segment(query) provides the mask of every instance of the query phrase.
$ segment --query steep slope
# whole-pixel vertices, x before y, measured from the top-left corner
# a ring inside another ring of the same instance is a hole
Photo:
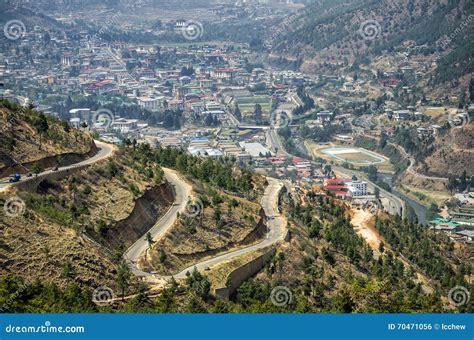
[[[474,173],[474,124],[469,124],[460,129],[451,129],[444,135],[436,139],[434,146],[434,152],[423,161],[427,164],[428,173],[431,174],[446,177],[453,175],[460,176],[464,170],[470,175]]]
[[[53,173],[45,178],[33,179],[35,186],[21,184],[0,195],[2,205],[0,225],[1,230],[0,243],[1,275],[13,274],[21,277],[30,282],[39,279],[61,285],[65,285],[72,280],[87,287],[96,287],[102,285],[113,285],[123,251],[146,232],[173,202],[172,188],[163,180],[162,171],[158,165],[142,163],[134,157],[133,153],[124,149],[116,151],[112,159],[102,160],[88,167],[62,172]]]
[[[458,78],[473,71],[472,57],[473,50],[472,45],[474,5],[469,1],[458,0],[442,1],[423,0],[407,1],[341,0],[335,1],[327,0],[308,5],[305,10],[292,16],[279,25],[285,28],[274,43],[273,53],[278,56],[304,59],[303,69],[312,71],[319,70],[333,70],[332,66],[337,66],[338,71],[343,71],[346,66],[350,68],[353,62],[369,61],[371,56],[377,56],[397,48],[401,48],[408,42],[413,42],[422,47],[420,53],[426,54],[441,53],[437,76],[439,82]]]
[[[22,107],[7,101],[0,101],[0,124],[1,128],[0,139],[0,179],[15,172],[25,173],[30,172],[36,166],[42,169],[50,167],[74,163],[93,155],[97,151],[92,135],[69,128],[68,123],[43,114],[32,109]]]

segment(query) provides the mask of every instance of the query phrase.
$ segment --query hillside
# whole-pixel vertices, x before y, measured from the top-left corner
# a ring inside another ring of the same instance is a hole
[[[53,174],[57,177],[37,179],[34,188],[20,186],[3,193],[0,197],[2,205],[6,202],[14,202],[20,209],[2,209],[0,248],[0,256],[2,260],[2,275],[12,274],[21,277],[30,282],[38,279],[63,286],[73,281],[88,287],[94,287],[106,284],[113,285],[123,251],[146,232],[169,206],[173,200],[172,190],[164,181],[160,167],[142,163],[129,151],[124,149],[116,151],[113,159],[104,159],[84,169],[72,170],[60,179],[61,173]]]
[[[457,285],[468,287],[468,258],[461,248],[452,249],[452,243],[444,236],[429,232],[424,228],[385,214],[374,216],[370,221],[371,227],[383,240],[385,244],[367,244],[365,236],[360,236],[357,228],[352,225],[351,214],[344,203],[316,192],[308,192],[305,203],[290,197],[283,199],[283,209],[288,216],[291,240],[278,246],[276,254],[255,277],[245,281],[229,302],[214,298],[210,281],[219,276],[224,279],[229,266],[241,266],[246,259],[238,259],[201,273],[194,271],[183,281],[171,280],[165,289],[153,294],[146,284],[127,285],[127,291],[138,291],[138,294],[104,307],[98,307],[90,304],[87,285],[74,288],[71,282],[63,289],[59,289],[54,301],[44,292],[51,288],[51,284],[46,283],[33,285],[36,298],[25,296],[22,304],[13,306],[11,310],[37,310],[68,311],[74,310],[173,313],[204,313],[208,312],[225,313],[232,312],[243,313],[306,313],[311,312],[322,313],[363,313],[386,312],[401,313],[420,312],[435,313],[452,311],[447,298],[449,289]],[[6,292],[12,291],[21,284],[17,279],[5,277],[0,282]],[[459,308],[459,313],[472,311],[472,303]],[[75,297],[68,298],[66,294],[75,288]],[[259,254],[249,254],[244,257],[249,260]],[[34,301],[40,301],[43,307],[36,306]],[[63,301],[71,301],[66,306]]]
[[[307,71],[338,72],[351,70],[352,65],[361,63],[370,64],[374,58],[396,50],[404,51],[408,47],[419,46],[414,53],[424,56],[429,56],[438,63],[434,80],[438,83],[460,78],[464,75],[473,72],[472,55],[472,16],[474,9],[472,2],[463,0],[443,1],[419,0],[414,1],[364,0],[349,1],[345,0],[332,1],[326,0],[309,5],[302,11],[292,16],[282,23],[276,23],[277,27],[284,28],[272,45],[273,57],[285,57],[291,59],[300,59],[303,63],[301,68]]]
[[[0,179],[15,172],[25,173],[32,172],[34,168],[44,169],[49,167],[72,164],[95,154],[96,150],[92,135],[71,129],[67,123],[28,108],[24,108],[7,101],[0,101],[0,124],[2,128],[0,136]]]
[[[469,124],[460,129],[453,129],[444,135],[436,139],[434,146],[434,152],[423,161],[427,164],[428,173],[440,176],[447,177],[451,175],[461,175],[464,170],[469,174],[474,174],[474,165],[473,161],[474,157],[474,124]]]
[[[266,228],[260,205],[242,198],[229,195],[208,186],[204,187],[194,182],[195,191],[192,195],[198,198],[184,214],[180,215],[177,222],[168,234],[151,246],[151,250],[144,261],[144,267],[149,267],[155,272],[167,275],[175,274],[188,267],[210,257],[235,249],[245,247],[262,240],[266,232]]]
[[[139,239],[144,238],[149,230],[170,207],[174,200],[173,187],[166,181],[162,165],[180,170],[190,183],[194,183],[194,193],[201,201],[203,212],[202,224],[196,225],[197,219],[191,216],[187,219],[195,230],[189,231],[190,225],[179,222],[171,233],[177,236],[179,247],[165,248],[168,259],[166,271],[174,271],[191,260],[182,254],[175,255],[171,252],[188,251],[193,262],[207,256],[199,252],[211,250],[201,241],[217,230],[220,234],[218,242],[209,239],[208,247],[215,247],[209,254],[248,245],[262,238],[265,232],[260,215],[260,205],[249,200],[259,201],[264,187],[264,180],[236,167],[228,160],[216,161],[189,156],[181,151],[169,149],[152,150],[147,144],[136,145],[127,140],[123,145],[115,149],[112,155],[88,166],[50,173],[12,187],[0,194],[0,202],[5,208],[1,210],[0,229],[0,252],[2,281],[0,285],[10,281],[9,287],[14,287],[13,282],[32,285],[37,279],[53,289],[73,289],[84,293],[102,286],[112,287],[116,292],[136,293],[140,288],[138,281],[125,264],[122,257],[126,249]],[[86,305],[94,309],[89,300],[78,309],[85,312]],[[17,125],[23,126],[28,118],[20,117]],[[58,311],[68,307],[56,307],[51,310]],[[53,151],[58,148],[53,141],[51,145]],[[189,233],[180,233],[185,227]],[[84,132],[76,131],[81,137]]]

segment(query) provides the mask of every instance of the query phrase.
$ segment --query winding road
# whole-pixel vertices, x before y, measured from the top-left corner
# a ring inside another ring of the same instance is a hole
[[[150,233],[153,240],[155,241],[161,237],[172,227],[176,220],[178,213],[184,212],[188,203],[191,192],[190,186],[181,179],[176,172],[170,169],[163,168],[166,180],[173,186],[175,197],[173,204],[164,216],[162,216],[148,232]],[[146,272],[138,268],[138,260],[145,252],[149,247],[148,242],[145,237],[141,237],[124,253],[124,258],[134,274],[138,276],[150,276],[154,274]]]
[[[278,203],[278,194],[283,185],[281,181],[271,178],[267,178],[269,184],[266,188],[261,204],[268,218],[267,224],[268,228],[268,232],[266,238],[262,242],[248,247],[225,253],[193,265],[173,275],[174,278],[179,279],[185,278],[187,272],[191,272],[195,267],[198,270],[203,270],[230,260],[236,257],[267,247],[284,239],[286,235],[286,230],[284,225],[284,221],[277,209]],[[156,240],[163,236],[173,225],[177,217],[177,213],[185,211],[187,205],[190,197],[190,187],[172,170],[168,169],[164,169],[166,178],[175,187],[175,202],[166,214],[161,218],[157,222],[149,231],[153,239]],[[125,260],[135,275],[143,277],[154,277],[160,279],[170,279],[172,276],[165,276],[143,271],[137,265],[139,258],[144,254],[148,247],[148,243],[144,237],[138,240],[128,249],[124,255]]]
[[[261,204],[268,218],[267,224],[268,230],[265,240],[257,244],[244,248],[226,253],[189,267],[176,274],[175,278],[186,278],[186,273],[192,271],[195,266],[199,270],[204,270],[208,268],[230,260],[234,258],[269,246],[283,240],[286,235],[286,229],[284,225],[284,221],[277,208],[278,204],[278,194],[283,185],[281,181],[271,178],[267,178],[269,184],[266,188]]]
[[[261,204],[268,218],[267,225],[269,230],[265,239],[260,243],[244,248],[219,255],[213,258],[191,266],[174,275],[175,278],[185,278],[188,271],[192,271],[195,266],[199,270],[203,270],[234,258],[269,246],[284,239],[286,234],[283,219],[280,215],[277,208],[278,204],[278,194],[283,185],[281,181],[271,178],[267,178],[269,184],[266,188]],[[163,168],[166,180],[173,186],[175,198],[173,204],[164,216],[163,215],[149,231],[154,241],[161,237],[172,227],[176,220],[178,213],[184,212],[191,197],[191,193],[192,189],[190,185],[180,178],[177,172],[171,169]],[[145,253],[148,248],[148,242],[145,237],[141,237],[124,253],[124,258],[134,274],[138,276],[151,276],[166,280],[171,276],[163,276],[143,271],[137,265],[139,258]],[[115,146],[95,140],[98,151],[94,156],[77,163],[59,168],[55,172],[51,169],[39,173],[38,176],[43,176],[61,171],[75,168],[79,166],[90,165],[107,158],[113,155]],[[22,182],[36,178],[23,176],[19,182],[10,183],[8,178],[0,180],[0,191],[6,190]]]
[[[54,171],[52,169],[46,170],[38,174],[38,176],[48,175],[54,172],[71,169],[75,168],[79,166],[90,165],[97,162],[107,158],[113,155],[114,150],[114,146],[97,140],[94,140],[95,143],[99,151],[93,156],[80,162],[72,164],[67,166],[59,167],[58,170]],[[0,191],[3,191],[22,182],[32,179],[36,177],[30,177],[22,176],[20,181],[14,183],[10,183],[8,178],[0,179]]]

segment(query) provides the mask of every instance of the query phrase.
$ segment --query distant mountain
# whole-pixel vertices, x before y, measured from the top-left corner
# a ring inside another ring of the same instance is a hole
[[[473,1],[457,0],[436,1],[432,0],[401,0],[397,1],[385,0],[323,0],[309,5],[302,11],[287,18],[269,33],[269,41],[272,46],[272,53],[276,55],[308,60],[314,70],[324,63],[339,63],[343,66],[391,51],[411,41],[424,46],[422,52],[426,54],[440,53],[442,57],[438,64],[443,65],[438,74],[439,80],[448,80],[473,71],[474,67],[472,60],[474,52],[473,42],[474,34],[474,5]]]
[[[25,0],[14,1],[15,4],[31,8],[31,6],[45,10],[77,10],[82,11],[87,9],[100,7],[106,9],[121,9],[148,6],[154,8],[172,9],[202,7],[207,7],[216,2],[212,0],[182,0],[178,1],[170,0],[139,0],[135,1],[127,0],[77,0],[73,1],[63,0],[39,0],[35,1]],[[11,0],[10,3],[14,3]]]

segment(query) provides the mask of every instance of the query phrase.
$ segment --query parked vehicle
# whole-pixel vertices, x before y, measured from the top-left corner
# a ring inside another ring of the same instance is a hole
[[[21,178],[21,175],[17,173],[18,174],[12,175],[10,176],[9,181],[11,183],[19,182]]]

